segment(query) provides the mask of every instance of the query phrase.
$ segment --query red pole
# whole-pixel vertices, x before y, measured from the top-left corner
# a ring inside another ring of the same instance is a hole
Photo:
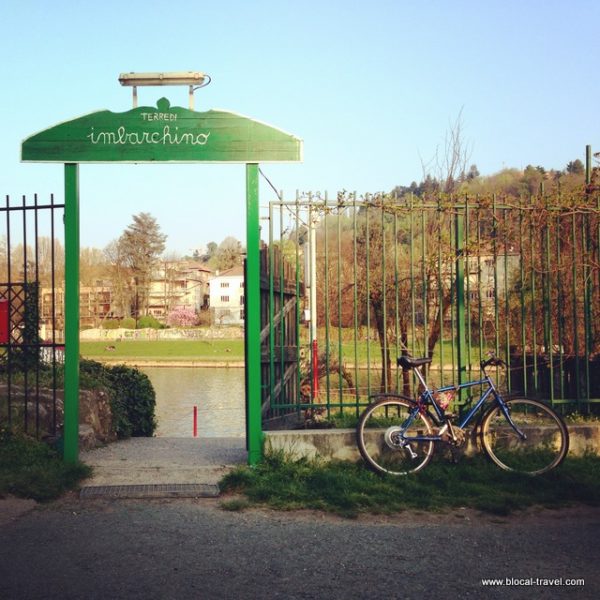
[[[193,437],[197,437],[197,406],[194,406],[193,409]]]
[[[6,344],[10,343],[10,336],[9,307],[7,299],[0,299],[0,343]]]
[[[313,383],[312,387],[313,395],[313,399],[316,399],[318,392],[318,344],[317,339],[314,339],[312,343],[312,357],[313,363],[312,367],[313,377]]]

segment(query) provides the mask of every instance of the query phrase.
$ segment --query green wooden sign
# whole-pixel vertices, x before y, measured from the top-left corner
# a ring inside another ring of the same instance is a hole
[[[198,112],[179,107],[171,107],[166,97],[157,101],[157,107],[138,107],[124,113],[100,111],[51,127],[26,139],[22,145],[22,161],[29,162],[91,163],[198,162],[231,163],[297,162],[302,160],[302,140],[271,126],[234,113],[214,110]]]

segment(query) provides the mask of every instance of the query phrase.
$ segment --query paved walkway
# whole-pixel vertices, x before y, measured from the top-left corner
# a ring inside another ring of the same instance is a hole
[[[112,443],[107,446],[80,453],[80,459],[94,469],[93,477],[83,482],[83,487],[114,486],[150,486],[206,484],[215,485],[232,466],[246,463],[247,457],[244,438],[133,438]]]
[[[38,508],[0,528],[0,598],[11,600],[385,600],[457,599],[476,600],[595,600],[599,598],[598,541],[600,534],[599,509],[544,511],[539,509],[509,518],[489,517],[472,511],[454,510],[444,514],[409,513],[345,520],[314,511],[282,512],[259,510],[228,512],[221,509],[219,500],[83,500],[69,495],[62,500]],[[483,579],[498,578],[496,585],[485,586]],[[505,585],[507,579],[525,582]]]

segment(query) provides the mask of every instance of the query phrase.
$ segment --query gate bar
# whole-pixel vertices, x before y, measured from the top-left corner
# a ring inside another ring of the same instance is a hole
[[[466,363],[465,310],[464,297],[465,291],[464,282],[465,278],[464,257],[464,213],[460,208],[455,215],[455,244],[456,276],[455,285],[457,336],[457,384],[460,385],[466,380],[466,373],[467,367]],[[459,395],[459,402],[463,398]]]
[[[69,275],[65,277],[65,368],[64,395],[64,462],[76,462],[78,458],[79,389],[79,246],[80,242],[79,227],[79,181],[78,164],[65,163],[65,273]]]
[[[245,333],[248,411],[248,438],[247,442],[248,452],[248,463],[254,465],[260,461],[262,453],[261,387],[261,342],[260,337],[261,331],[260,312],[260,231],[259,208],[259,171],[257,163],[247,163],[246,168],[246,228],[247,260],[245,289],[246,315],[246,329]]]

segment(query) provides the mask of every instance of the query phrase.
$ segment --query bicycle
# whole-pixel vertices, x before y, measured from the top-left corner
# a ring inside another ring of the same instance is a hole
[[[486,454],[496,465],[505,470],[537,475],[544,473],[558,466],[567,455],[569,444],[569,433],[561,417],[550,407],[538,401],[522,398],[504,400],[486,370],[489,366],[506,366],[502,360],[494,356],[480,363],[483,379],[466,382],[456,386],[444,386],[434,390],[427,383],[420,368],[432,362],[432,358],[414,358],[404,354],[396,361],[399,367],[414,371],[422,390],[416,400],[396,393],[378,394],[360,416],[357,428],[357,444],[361,455],[372,470],[393,475],[404,475],[422,470],[431,461],[436,443],[446,443],[452,448],[459,448],[467,443],[468,433],[465,428],[488,400],[492,400],[491,406],[485,411],[474,429]],[[458,391],[476,386],[482,386],[480,397],[458,424],[454,423],[455,415],[445,412]]]

